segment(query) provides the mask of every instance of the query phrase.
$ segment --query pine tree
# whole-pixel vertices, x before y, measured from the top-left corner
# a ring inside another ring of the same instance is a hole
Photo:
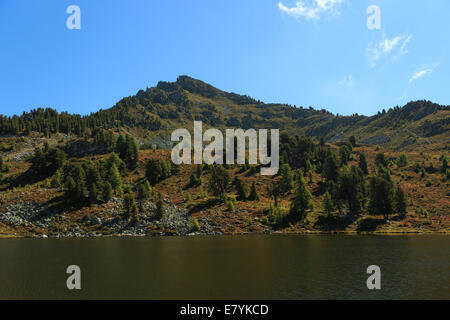
[[[306,185],[304,178],[301,173],[297,182],[297,187],[295,193],[295,197],[292,203],[291,202],[290,214],[295,220],[302,221],[306,218],[308,210],[313,210],[312,198],[313,198]]]
[[[356,215],[360,214],[364,206],[365,196],[365,185],[363,176],[362,171],[358,168],[352,166],[351,168],[347,167],[344,167],[342,172],[339,177],[339,181],[338,186],[339,199],[348,206],[349,211],[351,215]]]
[[[102,197],[104,202],[108,202],[112,199],[113,193],[113,189],[110,183],[109,182],[105,182],[103,190]]]
[[[364,154],[362,153],[360,154],[359,163],[359,167],[364,174],[367,175],[368,173],[368,166],[366,158]]]
[[[387,167],[387,162],[385,158],[385,155],[382,153],[378,153],[376,156],[375,162],[377,166]]]
[[[118,155],[120,158],[121,159],[125,161],[125,160],[127,156],[127,143],[126,138],[122,135],[120,135],[117,140],[116,142],[116,146],[115,150]]]
[[[406,217],[407,202],[406,199],[405,194],[403,190],[399,185],[395,193],[395,211],[402,217]]]
[[[152,193],[152,189],[148,181],[146,179],[145,181],[139,184],[137,189],[138,193],[138,197],[140,209],[142,212],[143,208],[143,201],[147,200],[151,195]]]
[[[4,171],[3,170],[4,162],[2,157],[0,157],[0,172]]]
[[[393,213],[394,209],[394,185],[391,177],[388,171],[385,169],[378,173],[378,175],[371,178],[369,184],[369,205],[368,210],[370,214],[377,215],[384,215],[385,220],[389,219],[389,215]]]
[[[161,193],[158,193],[158,196],[156,204],[156,217],[158,220],[162,220],[164,218],[165,212],[164,204]]]
[[[323,174],[325,179],[331,181],[337,182],[338,181],[339,171],[339,167],[338,162],[334,154],[330,151],[329,151],[327,156],[323,165]]]
[[[95,183],[94,183],[90,185],[89,190],[89,199],[90,203],[94,203],[97,202],[98,193],[97,188]]]
[[[110,182],[113,189],[113,190],[117,190],[122,184],[122,178],[115,164],[112,164],[109,169],[108,176],[108,181]]]
[[[405,154],[402,154],[397,161],[397,165],[400,167],[404,167],[408,165],[408,160]]]
[[[228,172],[223,166],[217,165],[213,165],[211,168],[211,174],[208,187],[212,194],[217,197],[221,197],[225,194],[226,194],[227,189],[230,182],[230,176]]]
[[[58,188],[62,185],[61,184],[62,179],[61,170],[57,170],[53,176],[51,180],[51,187],[54,188]]]
[[[149,159],[146,165],[146,177],[152,186],[153,185],[157,184],[162,178],[163,172],[162,166],[160,161],[156,159]]]
[[[75,182],[73,178],[69,176],[67,179],[66,183],[65,198],[71,200],[75,200],[76,185]]]
[[[326,192],[324,195],[323,204],[323,210],[326,215],[329,216],[335,211],[334,203],[333,202],[330,194],[328,193],[330,192]]]
[[[246,184],[240,177],[236,176],[233,182],[233,184],[235,187],[237,192],[238,198],[240,201],[244,201],[247,199],[248,195],[248,188]]]
[[[448,159],[449,158],[445,155],[443,156],[442,157],[442,166],[441,171],[442,173],[446,173],[448,168],[449,168]]]
[[[343,166],[347,165],[349,160],[350,160],[351,150],[350,152],[349,148],[345,145],[339,149],[340,161],[341,165]]]
[[[130,193],[126,193],[123,200],[124,200],[123,203],[124,210],[128,213],[130,212],[131,207],[134,202],[134,198],[133,197]]]
[[[289,164],[283,164],[280,169],[280,173],[282,178],[280,184],[281,190],[283,194],[287,193],[291,191],[294,185],[293,173]]]
[[[249,200],[254,201],[259,201],[260,199],[257,191],[255,182],[253,182],[251,188],[250,194],[249,196]]]

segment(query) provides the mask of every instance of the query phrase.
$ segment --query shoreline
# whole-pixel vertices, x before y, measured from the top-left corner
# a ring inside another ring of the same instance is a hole
[[[450,236],[450,232],[446,231],[427,231],[423,232],[419,231],[377,232],[366,232],[344,231],[331,231],[327,232],[307,231],[305,232],[283,232],[255,233],[238,233],[232,234],[230,233],[214,234],[194,233],[186,235],[167,234],[153,235],[129,235],[125,234],[105,235],[79,236],[61,236],[57,237],[51,236],[30,236],[14,235],[0,234],[0,240],[23,239],[79,239],[104,238],[158,238],[165,237],[163,238],[178,237],[182,238],[199,237],[226,237],[259,236],[263,235],[274,236],[304,236],[333,235],[337,236],[341,235],[352,236],[389,236],[393,237],[404,236],[424,236],[428,235],[445,236]]]

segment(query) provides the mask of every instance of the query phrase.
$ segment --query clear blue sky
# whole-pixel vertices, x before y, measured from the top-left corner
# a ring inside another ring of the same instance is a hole
[[[417,0],[191,0],[49,0],[41,1],[19,0],[0,0],[0,113],[10,115],[39,107],[51,107],[61,111],[84,114],[112,106],[123,97],[135,94],[140,89],[156,85],[159,80],[174,81],[178,75],[186,74],[212,84],[221,89],[249,95],[265,102],[278,102],[307,107],[325,108],[335,113],[372,115],[381,109],[404,104],[410,100],[427,99],[443,104],[450,104],[449,74],[450,22],[450,0],[421,1]],[[67,7],[74,4],[81,8],[81,30],[70,30],[66,27]],[[377,5],[381,10],[381,30],[369,30],[365,24],[369,15],[365,12],[369,5]]]

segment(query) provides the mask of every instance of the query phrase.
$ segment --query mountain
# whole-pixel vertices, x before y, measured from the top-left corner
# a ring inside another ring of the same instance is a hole
[[[388,110],[384,110],[373,116],[363,116],[359,115],[345,116],[334,115],[326,110],[318,110],[281,104],[267,104],[247,96],[223,91],[199,80],[186,76],[181,76],[174,82],[159,82],[156,87],[140,90],[136,95],[124,98],[111,108],[82,117],[77,115],[57,114],[54,110],[40,109],[12,118],[0,117],[0,132],[5,133],[18,133],[16,128],[11,132],[11,128],[19,127],[24,131],[44,131],[44,127],[51,132],[59,130],[81,134],[87,128],[94,129],[98,127],[122,131],[135,136],[142,142],[170,147],[170,133],[177,128],[192,128],[193,120],[201,120],[206,127],[216,127],[221,128],[230,127],[247,129],[252,128],[277,128],[291,135],[307,136],[317,140],[323,139],[330,142],[337,142],[353,136],[362,144],[381,145],[397,149],[408,149],[417,146],[449,141],[450,117],[450,106],[443,106],[424,100],[412,102],[401,108],[397,106]],[[58,121],[59,125],[52,125],[53,121]],[[36,125],[42,122],[41,127]]]

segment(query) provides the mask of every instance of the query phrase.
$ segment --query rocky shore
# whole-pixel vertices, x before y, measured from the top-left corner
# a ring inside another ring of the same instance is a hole
[[[6,212],[0,214],[0,222],[12,228],[21,228],[29,230],[33,237],[52,238],[80,238],[84,237],[125,236],[133,237],[142,236],[162,236],[166,235],[183,236],[199,234],[210,235],[218,235],[222,234],[215,225],[211,224],[207,219],[201,219],[202,230],[198,232],[193,232],[193,225],[191,217],[185,208],[178,207],[165,200],[165,216],[160,220],[155,218],[156,205],[152,203],[143,203],[139,223],[131,223],[126,213],[122,211],[123,203],[122,199],[115,198],[110,201],[111,206],[98,214],[84,216],[79,223],[74,223],[66,213],[60,213],[39,204],[27,201],[20,201],[6,207]]]

